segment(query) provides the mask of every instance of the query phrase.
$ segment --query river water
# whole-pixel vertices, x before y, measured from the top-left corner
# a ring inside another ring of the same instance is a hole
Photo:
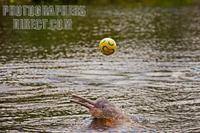
[[[117,9],[113,8],[88,9],[88,16],[73,18],[73,31],[67,31],[46,32],[40,31],[14,31],[9,29],[9,24],[1,20],[0,57],[0,128],[1,132],[93,132],[85,127],[90,124],[92,119],[85,108],[79,106],[69,102],[71,94],[77,94],[93,100],[100,97],[105,97],[118,106],[122,108],[127,114],[146,119],[149,124],[155,125],[161,130],[158,132],[173,132],[196,133],[200,132],[200,13],[200,7],[189,7],[165,8],[145,8],[125,9],[121,8]],[[112,37],[117,43],[119,47],[117,52],[110,56],[105,56],[100,53],[97,48],[98,42],[105,37]],[[118,128],[117,131],[122,132],[127,132],[131,130],[129,126],[129,130],[126,128]],[[116,129],[111,129],[103,132],[113,131],[115,133]]]

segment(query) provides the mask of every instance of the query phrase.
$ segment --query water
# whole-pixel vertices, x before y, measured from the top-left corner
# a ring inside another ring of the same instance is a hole
[[[73,18],[74,31],[47,32],[39,31],[35,32],[19,31],[13,31],[8,28],[9,23],[1,22],[0,55],[0,129],[3,132],[90,132],[86,127],[90,124],[91,118],[86,109],[69,102],[71,93],[77,94],[94,100],[103,96],[122,108],[127,114],[147,119],[149,124],[156,125],[162,132],[175,132],[194,133],[200,132],[200,59],[200,11],[199,7],[192,7],[168,8],[153,8],[117,9],[113,8],[103,9],[89,9],[87,17],[81,18]],[[113,55],[109,56],[103,56],[96,48],[99,40],[105,37],[113,37],[119,46],[119,50]],[[118,131],[126,131],[129,129],[121,127]]]

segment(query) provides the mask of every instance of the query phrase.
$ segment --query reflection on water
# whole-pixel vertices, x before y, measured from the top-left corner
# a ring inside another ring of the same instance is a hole
[[[13,31],[7,27],[8,23],[1,22],[0,55],[1,64],[0,67],[0,131],[39,132],[53,132],[57,131],[64,132],[89,132],[86,128],[91,121],[86,109],[69,102],[70,94],[75,93],[93,99],[104,96],[117,105],[123,108],[124,111],[131,115],[144,117],[149,120],[149,123],[156,125],[163,131],[170,132],[200,132],[199,124],[200,100],[200,44],[200,19],[198,7],[183,7],[185,8],[148,9],[150,8],[132,9],[98,9],[94,10],[90,9],[88,16],[84,18],[76,18],[73,20],[74,24],[73,31],[52,32],[34,31],[30,32],[26,31]],[[104,37],[111,37],[115,39],[119,46],[119,51],[111,56],[104,56],[97,52],[96,47],[99,40]],[[122,127],[118,130],[126,132],[127,128]]]

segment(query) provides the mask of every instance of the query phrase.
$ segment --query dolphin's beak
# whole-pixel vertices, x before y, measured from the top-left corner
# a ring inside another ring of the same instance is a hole
[[[74,103],[76,103],[85,107],[89,109],[91,109],[95,107],[95,103],[92,101],[88,99],[84,98],[80,96],[74,95],[72,95],[72,99],[70,101]]]

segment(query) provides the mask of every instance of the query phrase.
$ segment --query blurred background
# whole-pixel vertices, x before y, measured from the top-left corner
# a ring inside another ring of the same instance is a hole
[[[137,30],[142,30],[131,36],[133,40],[133,38],[140,39],[140,38],[145,39],[146,37],[159,36],[165,37],[170,36],[178,36],[183,30],[187,30],[187,26],[181,23],[190,23],[190,14],[184,14],[183,8],[190,8],[190,10],[195,11],[198,6],[199,8],[199,0],[98,0],[94,1],[90,0],[2,0],[0,5],[7,4],[79,4],[86,5],[87,14],[86,17],[56,17],[59,18],[68,18],[72,19],[73,23],[73,31],[51,31],[45,30],[37,31],[13,30],[12,21],[13,17],[6,17],[0,16],[0,36],[1,34],[0,43],[1,43],[0,48],[1,61],[3,62],[8,60],[12,60],[16,58],[26,58],[33,57],[42,58],[47,56],[50,57],[66,57],[66,49],[60,48],[61,47],[66,47],[79,44],[84,42],[88,46],[92,46],[102,38],[107,36],[111,36],[118,35],[118,39],[126,40],[123,35],[127,28],[131,27],[133,32]],[[170,7],[172,14],[179,14],[176,16],[174,16],[169,13],[163,13],[163,15],[160,15],[160,8],[167,11]],[[139,16],[142,18],[134,18],[134,14],[136,13],[136,8],[138,12],[139,10],[144,9],[144,13]],[[152,16],[149,16],[148,22],[144,22],[143,17],[147,15],[148,10],[153,12]],[[128,12],[128,15],[124,12],[129,11],[133,11],[133,13]],[[140,24],[146,23],[142,25],[137,24],[138,19]],[[109,14],[104,12],[109,9]],[[111,21],[115,21],[113,25]],[[148,25],[153,25],[150,27],[146,26]],[[149,32],[144,32],[142,31],[146,30]],[[100,17],[104,18],[101,21]],[[131,25],[136,24],[135,27]],[[96,13],[99,17],[95,16]],[[36,53],[33,49],[37,50]],[[37,53],[37,56],[33,55]],[[124,16],[123,12],[126,14]],[[124,20],[125,24],[122,22]],[[104,16],[107,15],[107,18]],[[167,34],[170,32],[171,34]],[[96,25],[97,27],[93,26]],[[2,9],[1,12],[2,15]]]
[[[14,3],[18,4],[21,3],[21,4],[26,3],[38,3],[36,4],[43,3],[60,4],[77,4],[94,5],[99,6],[108,5],[112,5],[125,6],[129,7],[138,6],[173,6],[190,5],[197,3],[198,3],[198,0],[161,0],[163,1],[159,0],[95,0],[97,1],[89,0],[2,0],[2,3],[9,3],[13,4]]]

